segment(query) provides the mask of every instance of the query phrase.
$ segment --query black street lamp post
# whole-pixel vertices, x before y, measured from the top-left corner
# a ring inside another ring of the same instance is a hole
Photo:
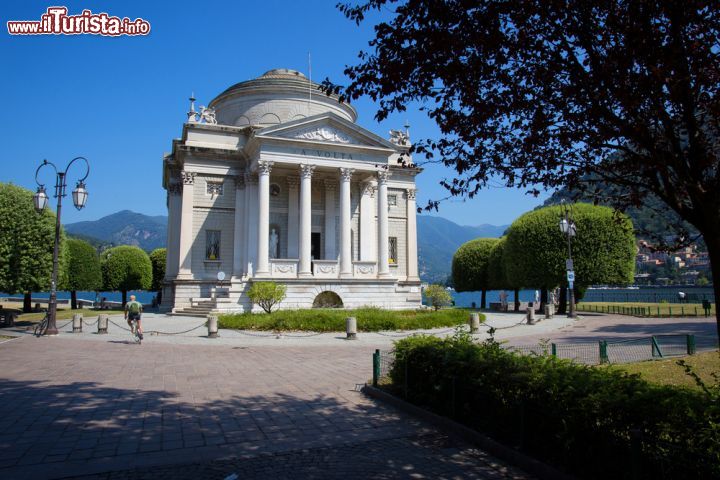
[[[57,198],[56,220],[53,257],[53,264],[50,296],[48,310],[48,326],[44,335],[58,335],[56,324],[58,262],[61,225],[61,218],[62,198],[66,196],[66,184],[67,172],[74,162],[78,160],[84,161],[86,165],[85,175],[77,182],[76,187],[72,192],[73,203],[78,210],[82,209],[85,205],[88,195],[84,182],[89,175],[90,167],[88,161],[83,157],[75,157],[68,165],[64,171],[59,171],[54,164],[45,160],[36,170],[35,178],[38,188],[33,198],[35,208],[40,214],[48,205],[48,196],[45,189],[45,185],[38,181],[38,174],[43,167],[49,165],[55,170],[56,180],[54,197]]]
[[[567,316],[574,319],[576,315],[575,310],[574,288],[575,276],[573,264],[571,244],[572,240],[576,235],[576,225],[572,217],[572,207],[564,202],[561,203],[563,210],[563,216],[562,216],[559,224],[561,232],[566,236],[568,247],[568,258],[566,262],[566,268],[568,284],[568,300],[569,306]]]

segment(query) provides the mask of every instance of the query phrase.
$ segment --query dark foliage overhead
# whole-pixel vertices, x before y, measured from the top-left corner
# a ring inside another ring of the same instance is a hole
[[[325,80],[324,89],[340,94],[346,101],[368,96],[379,103],[378,120],[417,103],[440,128],[441,138],[417,141],[413,151],[453,168],[452,178],[441,181],[451,194],[472,196],[494,177],[537,194],[538,185],[592,191],[597,180],[624,188],[611,199],[614,207],[640,206],[649,193],[656,197],[704,236],[713,265],[713,277],[720,278],[720,9],[718,1],[688,0],[553,0],[538,2],[519,0],[370,0],[357,4],[339,5],[341,12],[358,24],[377,9],[383,20],[376,24],[369,51],[360,53],[359,63],[344,70],[351,82],[344,88]],[[437,208],[437,203],[431,200],[426,208]]]

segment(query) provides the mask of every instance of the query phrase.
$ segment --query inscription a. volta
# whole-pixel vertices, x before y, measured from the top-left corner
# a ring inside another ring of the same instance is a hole
[[[354,158],[353,154],[349,153],[328,151],[319,150],[301,149],[297,149],[293,152],[304,156],[321,157],[321,158],[338,159],[353,160]],[[359,155],[355,154],[355,158]]]

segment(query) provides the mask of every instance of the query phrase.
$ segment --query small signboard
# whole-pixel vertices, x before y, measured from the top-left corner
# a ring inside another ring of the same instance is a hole
[[[575,275],[574,271],[570,270],[568,270],[567,273],[567,279],[569,283],[571,283],[575,281]]]
[[[566,269],[567,271],[571,271],[574,270],[573,261],[572,259],[566,259]]]

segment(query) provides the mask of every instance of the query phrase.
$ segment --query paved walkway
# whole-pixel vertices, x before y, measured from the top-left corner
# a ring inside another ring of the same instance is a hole
[[[0,344],[0,479],[51,478],[128,479],[151,478],[224,478],[234,473],[243,478],[527,478],[522,472],[509,468],[481,451],[440,433],[431,426],[363,396],[356,388],[371,377],[371,352],[376,348],[386,349],[406,332],[360,333],[358,341],[348,341],[336,333],[308,336],[300,332],[277,338],[269,333],[221,331],[219,339],[208,339],[201,319],[145,315],[145,329],[171,333],[198,328],[178,335],[148,335],[142,345],[132,343],[121,319],[113,316],[109,335],[97,335],[95,325],[85,326],[83,333],[73,334],[67,324],[56,338],[36,338],[21,329],[4,331],[21,337]],[[714,334],[714,319],[637,319],[629,317],[587,315],[577,322],[560,317],[531,326],[519,324],[522,314],[489,314],[487,324],[497,328],[496,337],[518,345],[546,339],[572,342],[611,336],[647,335],[659,332]],[[451,335],[451,329],[437,329],[434,334]]]
[[[236,472],[242,478],[369,478],[528,478],[472,447],[445,436],[423,422],[367,398],[355,389],[371,376],[371,347],[344,341],[336,345],[294,346],[283,340],[270,345],[206,343],[193,345],[168,342],[166,337],[153,337],[139,346],[122,337],[63,334],[53,338],[24,337],[0,344],[0,479],[92,477],[88,478],[223,478]]]
[[[304,332],[284,332],[280,337],[268,331],[244,331],[220,329],[218,339],[208,339],[204,319],[195,317],[169,316],[145,312],[143,316],[143,329],[147,333],[146,340],[155,344],[196,345],[295,346],[339,346],[355,348],[390,348],[395,340],[414,334],[424,333],[442,336],[453,335],[455,328],[443,328],[398,332],[391,331],[381,332],[359,332],[357,341],[347,341],[345,333],[339,332],[322,333]],[[490,327],[496,328],[495,337],[499,339],[506,339],[533,334],[543,336],[575,324],[575,321],[562,316],[533,325],[525,325],[525,314],[486,312],[486,322],[481,325],[481,333],[474,337],[480,339],[489,338],[488,331]],[[82,333],[72,333],[72,324],[70,320],[57,322],[61,337],[65,339],[106,342],[126,342],[130,340],[128,328],[121,315],[112,315],[110,319],[107,335],[97,335],[96,317],[86,317]],[[22,328],[5,330],[10,334],[31,335],[32,331]]]

